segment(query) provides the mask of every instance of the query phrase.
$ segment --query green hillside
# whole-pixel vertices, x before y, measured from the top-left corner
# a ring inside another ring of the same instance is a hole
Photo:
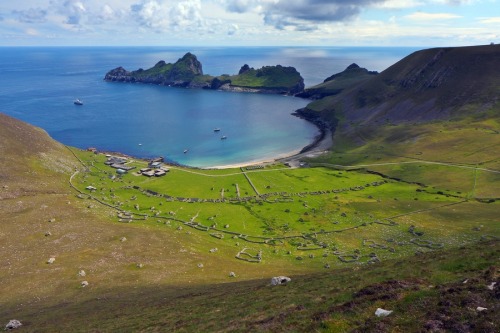
[[[305,89],[304,92],[297,95],[299,97],[315,99],[320,99],[327,96],[336,95],[348,88],[373,77],[379,73],[370,71],[364,68],[360,68],[357,64],[351,64],[342,72],[333,75],[325,79],[323,83]]]
[[[498,215],[500,200],[500,108],[495,98],[498,91],[496,58],[488,47],[421,50],[398,63],[383,73],[310,104],[302,113],[308,117],[320,117],[334,129],[333,146],[325,155],[301,158],[302,167],[290,167],[280,162],[232,169],[202,170],[163,164],[164,177],[145,177],[140,170],[148,168],[148,161],[128,157],[125,166],[133,169],[122,175],[105,163],[108,156],[61,145],[50,138],[45,132],[0,113],[0,246],[4,260],[0,264],[0,324],[17,318],[23,325],[19,332],[464,332],[498,332],[500,303],[500,222]],[[458,98],[443,109],[441,96],[453,88]],[[270,287],[271,277],[284,275],[293,279],[286,285]],[[377,307],[393,311],[388,317],[375,317]],[[365,106],[355,108],[359,96],[364,96]],[[443,76],[443,69],[452,65],[454,72]],[[481,66],[474,67],[472,59],[480,59]],[[473,83],[479,90],[467,90]]]
[[[236,75],[227,77],[231,81],[230,85],[236,87],[277,90],[286,90],[290,87],[294,87],[294,93],[302,91],[304,87],[303,80],[299,73],[292,67],[285,67],[279,65],[275,66],[266,66],[256,70],[251,68]]]
[[[424,122],[439,119],[445,119],[474,114],[493,109],[498,105],[498,97],[500,90],[500,74],[498,76],[500,45],[428,49],[416,52],[406,57],[379,74],[346,90],[337,96],[331,96],[310,104],[308,108],[315,111],[323,111],[324,117],[330,119],[334,118],[347,120],[343,124],[353,123],[367,125],[374,125],[387,123]]]

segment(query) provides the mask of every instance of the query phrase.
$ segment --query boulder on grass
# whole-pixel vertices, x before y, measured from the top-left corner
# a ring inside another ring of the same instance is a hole
[[[375,315],[378,317],[385,317],[391,314],[394,311],[388,310],[386,310],[381,308],[377,308],[376,312],[375,310]]]
[[[18,328],[22,326],[22,324],[19,320],[13,319],[8,322],[9,323],[5,326],[5,330],[17,329]]]
[[[284,276],[276,276],[278,277],[273,277],[271,280],[271,285],[273,286],[277,285],[281,285],[286,284],[291,281],[291,278]]]

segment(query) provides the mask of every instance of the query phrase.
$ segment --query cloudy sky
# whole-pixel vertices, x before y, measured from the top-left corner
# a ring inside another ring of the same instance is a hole
[[[486,44],[491,42],[500,43],[500,0],[0,0],[0,45],[160,45],[195,46],[212,45],[313,45],[336,46],[443,46]]]

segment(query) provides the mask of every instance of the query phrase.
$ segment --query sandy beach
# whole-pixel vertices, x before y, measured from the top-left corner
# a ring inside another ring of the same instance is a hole
[[[254,165],[260,165],[278,162],[289,163],[291,167],[298,167],[301,159],[307,157],[309,158],[318,156],[327,152],[333,146],[332,133],[329,129],[322,129],[321,139],[313,143],[307,147],[306,151],[302,151],[305,149],[299,149],[286,153],[281,154],[270,159],[269,158],[244,162],[236,164],[223,165],[204,168],[202,169],[220,169],[239,168]]]

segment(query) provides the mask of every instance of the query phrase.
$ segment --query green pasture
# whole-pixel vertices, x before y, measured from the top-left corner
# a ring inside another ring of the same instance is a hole
[[[476,194],[493,192],[490,182],[496,180],[496,174],[454,166],[419,163],[378,165],[357,170],[340,170],[336,167],[287,168],[280,164],[263,168],[208,170],[168,166],[170,171],[163,177],[145,177],[136,172],[147,165],[146,161],[136,160],[128,163],[137,168],[122,176],[117,176],[115,170],[103,164],[105,156],[83,152],[76,152],[87,168],[74,176],[73,183],[79,190],[104,204],[114,207],[118,221],[144,227],[153,226],[161,233],[170,234],[180,241],[189,243],[193,251],[209,252],[217,247],[214,257],[233,259],[243,250],[245,258],[260,258],[260,265],[270,265],[277,262],[303,269],[321,269],[407,256],[415,253],[432,251],[444,247],[454,247],[477,240],[484,234],[499,235],[500,230],[491,226],[496,217],[495,213],[498,203],[484,203],[473,201]],[[370,171],[389,175],[394,178],[385,178]],[[93,185],[97,190],[90,192],[84,188]],[[240,192],[238,198],[236,183]]]

